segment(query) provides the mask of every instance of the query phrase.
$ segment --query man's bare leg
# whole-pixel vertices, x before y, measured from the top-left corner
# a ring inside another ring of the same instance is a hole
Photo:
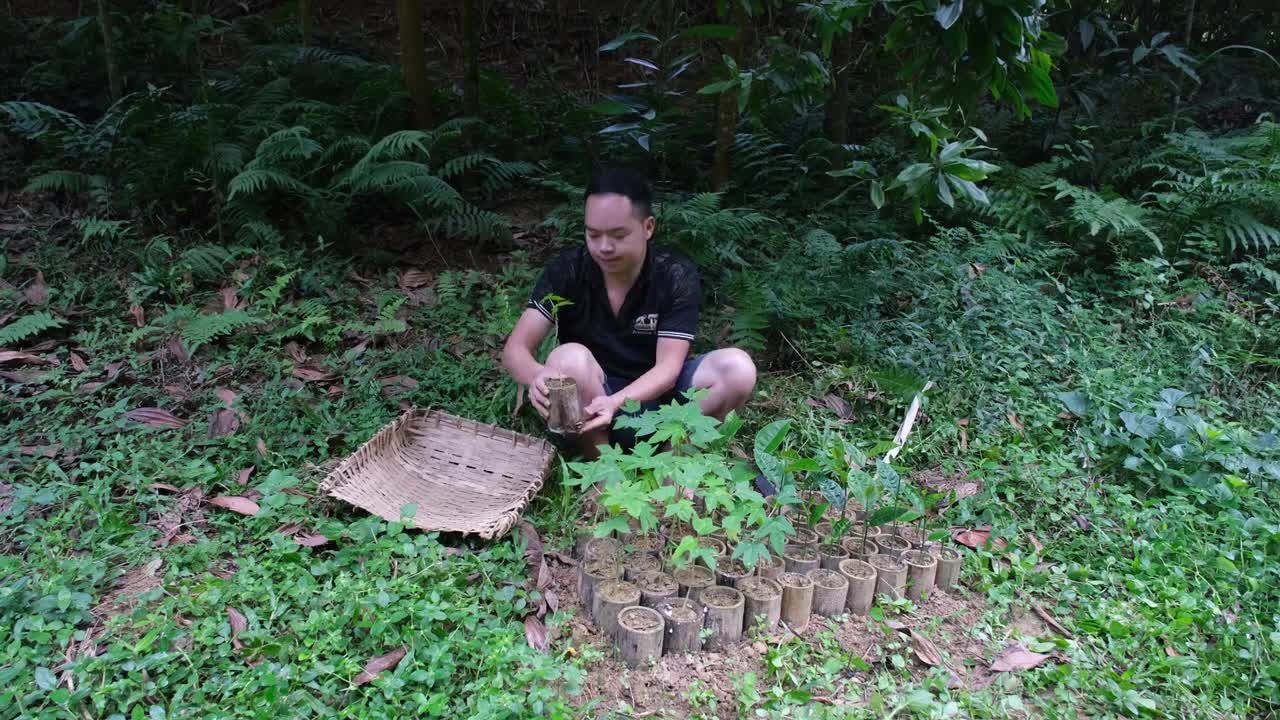
[[[604,373],[588,348],[578,343],[566,343],[555,348],[549,355],[545,365],[566,376],[571,377],[576,381],[580,403],[584,409],[596,397],[605,394],[604,381]],[[575,440],[580,451],[588,460],[598,457],[597,445],[608,444],[608,428],[601,428],[579,436]]]
[[[749,354],[739,348],[724,348],[707,353],[692,377],[692,387],[708,389],[708,394],[698,403],[703,413],[723,420],[731,410],[740,410],[753,392],[757,378],[756,367]]]

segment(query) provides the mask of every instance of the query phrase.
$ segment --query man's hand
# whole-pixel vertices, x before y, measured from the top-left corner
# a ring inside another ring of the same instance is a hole
[[[544,420],[548,418],[549,412],[549,394],[545,382],[547,378],[559,375],[558,371],[545,367],[534,376],[529,388],[529,398],[532,405]]]
[[[606,428],[611,425],[615,415],[624,401],[608,395],[600,395],[584,408],[584,422],[580,432],[585,433],[601,428]]]

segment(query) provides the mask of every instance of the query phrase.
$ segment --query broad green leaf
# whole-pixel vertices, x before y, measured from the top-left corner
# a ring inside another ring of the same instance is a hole
[[[761,453],[773,454],[782,444],[791,428],[792,422],[789,418],[772,422],[757,432],[754,442],[754,448],[757,455]]]
[[[1072,391],[1070,392],[1061,392],[1054,394],[1065,405],[1069,412],[1078,417],[1084,417],[1087,412],[1089,402],[1087,395],[1079,391]]]
[[[959,20],[963,13],[964,7],[964,0],[958,0],[948,4],[941,4],[935,12],[934,17],[943,30],[948,30]]]
[[[659,38],[649,33],[643,32],[628,32],[620,35],[608,42],[598,48],[598,52],[608,52],[620,48],[629,42],[637,40],[649,40],[658,41]]]
[[[652,501],[660,503],[666,503],[674,499],[678,489],[675,485],[664,485],[655,489],[650,492],[650,497]]]
[[[955,202],[948,184],[946,176],[940,173],[937,177],[936,184],[939,198],[946,206],[955,208]]]
[[[713,519],[704,517],[698,517],[693,520],[691,524],[695,532],[701,535],[706,535],[715,532],[716,525]]]
[[[1046,69],[1035,66],[1028,68],[1026,86],[1032,97],[1047,107],[1057,107],[1059,102],[1051,79]]]
[[[45,691],[49,691],[56,687],[58,682],[56,675],[47,668],[43,667],[37,667],[35,671],[35,681],[38,688]]]
[[[738,543],[735,547],[732,557],[740,561],[749,569],[754,569],[759,563],[763,559],[769,555],[769,550],[762,542],[756,541],[744,541]]]
[[[628,533],[632,530],[626,517],[616,516],[596,526],[592,533],[596,537],[605,537],[615,533],[623,534]]]
[[[1120,417],[1128,431],[1133,434],[1145,438],[1151,438],[1158,432],[1159,426],[1159,422],[1157,417],[1129,412],[1121,412]]]
[[[982,205],[986,205],[990,202],[986,193],[973,182],[956,177],[953,175],[948,175],[948,180],[956,189],[960,191],[968,197],[975,203]]]
[[[877,180],[872,180],[870,184],[870,196],[873,207],[879,209],[883,207],[885,203],[885,195],[883,185]]]
[[[659,69],[656,65],[649,61],[641,58],[633,57],[626,57],[623,61],[633,64],[655,71]]]
[[[590,111],[597,114],[608,115],[617,115],[629,113],[633,111],[632,107],[617,100],[610,99],[601,101],[589,107]]]
[[[697,93],[703,95],[714,95],[719,94],[731,88],[738,83],[734,80],[726,80],[711,83],[699,89]]]
[[[868,518],[868,525],[873,526],[880,526],[900,519],[908,512],[908,508],[901,506],[886,506],[878,509]]]

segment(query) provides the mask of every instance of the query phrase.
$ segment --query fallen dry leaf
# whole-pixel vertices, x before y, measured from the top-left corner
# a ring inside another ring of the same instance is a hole
[[[1036,667],[1048,660],[1051,656],[1033,652],[1028,650],[1020,643],[1013,643],[1006,647],[992,662],[990,669],[996,672],[1013,672],[1031,669]]]
[[[429,284],[434,281],[434,273],[416,270],[410,270],[405,272],[400,276],[399,281],[400,286],[411,289],[421,287]]]
[[[559,604],[559,597],[557,593],[553,591],[547,591],[544,596],[544,600],[550,611],[552,613],[558,612]]]
[[[380,380],[383,387],[383,394],[390,395],[411,391],[417,388],[419,384],[417,380],[406,376],[397,375]]]
[[[265,461],[268,457],[268,453],[266,445],[263,439],[260,436],[257,441],[256,446],[257,451],[261,458]]]
[[[84,372],[88,370],[88,366],[85,360],[78,354],[74,352],[70,352],[70,362],[73,369],[78,372]]]
[[[852,421],[855,417],[852,409],[848,402],[842,398],[834,394],[827,394],[823,399],[826,406],[836,413],[842,421]]]
[[[304,381],[325,382],[333,380],[335,376],[329,372],[307,367],[297,367],[292,372],[293,376]]]
[[[955,488],[955,496],[957,500],[975,496],[980,492],[980,484],[976,482],[966,482],[958,484]]]
[[[308,359],[307,353],[294,341],[290,341],[285,344],[284,349],[287,355],[297,363],[301,365],[306,363]]]
[[[1087,531],[1091,529],[1091,523],[1087,518],[1080,514],[1073,514],[1073,520],[1080,529],[1084,531]]]
[[[1166,645],[1165,652],[1168,657],[1181,657],[1182,655],[1170,645]]]
[[[934,643],[922,634],[912,630],[910,634],[912,650],[918,659],[925,664],[934,667],[938,666],[942,664],[942,657],[939,650]]]
[[[56,443],[48,446],[21,446],[20,450],[21,454],[27,456],[40,455],[47,458],[54,458],[63,447]]]
[[[27,364],[56,365],[60,364],[55,360],[45,358],[28,352],[16,351],[0,351],[0,365],[9,364]]]
[[[349,361],[363,353],[367,348],[370,342],[370,340],[366,338],[344,353],[344,359]]]
[[[24,290],[24,295],[29,303],[36,306],[43,306],[47,304],[48,300],[49,289],[45,281],[42,271],[38,271],[35,278]]]
[[[324,535],[317,533],[301,533],[294,536],[295,543],[305,547],[319,547],[328,543],[329,539]]]
[[[1034,533],[1028,533],[1028,538],[1030,542],[1033,546],[1038,552],[1043,552],[1044,546]]]
[[[253,501],[245,497],[239,496],[219,496],[208,500],[209,504],[227,509],[248,516],[255,516],[259,511],[259,506]]]
[[[395,668],[406,654],[407,649],[402,647],[384,655],[370,659],[366,664],[363,671],[351,682],[358,686],[368,683],[379,677],[382,672]]]
[[[123,414],[127,418],[153,428],[164,428],[179,429],[186,426],[187,421],[179,419],[167,410],[153,407],[141,407]]]
[[[549,585],[552,579],[547,563],[543,560],[539,565],[537,573],[537,578],[535,587],[539,591],[545,590]]]
[[[178,335],[172,335],[168,341],[166,348],[170,356],[177,362],[181,364],[187,364],[190,360],[190,354]]]
[[[223,402],[226,407],[230,408],[237,396],[236,393],[225,387],[218,387],[215,391],[215,395]]]
[[[125,364],[124,362],[118,361],[107,365],[105,369],[108,381],[113,380],[123,371]]]
[[[247,629],[247,619],[241,612],[230,606],[226,606],[226,610],[232,630],[231,635],[232,643],[234,648],[239,649],[243,646],[238,639],[239,634],[243,632]]]
[[[77,388],[76,392],[82,394],[91,394],[105,385],[103,382],[88,382],[81,385]]]
[[[1007,547],[1007,541],[1001,538],[990,540],[991,526],[985,526],[978,528],[953,528],[951,536],[954,541],[974,549],[981,549],[989,544],[996,548],[1002,549]]]
[[[1011,413],[1007,413],[1007,417],[1013,427],[1021,434],[1025,429],[1024,425],[1020,421],[1015,414]]]
[[[238,299],[236,289],[228,287],[220,290],[224,310],[234,310],[243,308],[246,305]]]
[[[182,492],[179,488],[171,484],[165,483],[152,483],[147,485],[148,488],[167,491],[177,493]]]
[[[240,421],[233,410],[224,407],[215,411],[211,417],[209,429],[209,437],[224,437],[234,434],[238,429],[240,425]]]
[[[250,466],[239,471],[236,481],[239,485],[243,486],[246,485],[250,477],[255,470],[257,466]]]
[[[138,328],[145,327],[145,314],[143,308],[139,305],[135,303],[130,305],[129,312]]]
[[[547,630],[543,622],[533,615],[528,615],[524,622],[526,639],[530,647],[541,652],[545,652],[549,649],[549,645],[547,637]]]

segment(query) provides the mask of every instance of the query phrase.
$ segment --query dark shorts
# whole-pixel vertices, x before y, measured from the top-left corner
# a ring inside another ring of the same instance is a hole
[[[693,378],[705,355],[698,355],[685,361],[673,389],[657,399],[641,404],[640,414],[674,402],[687,402],[682,393],[693,386]],[[627,449],[633,447],[637,439],[634,430],[630,428],[610,427],[609,442]],[[609,375],[606,373],[604,384],[606,394],[613,394],[623,389],[634,380]],[[563,452],[569,452],[572,448],[562,435],[546,432],[548,440]],[[631,414],[620,410],[615,418]]]

